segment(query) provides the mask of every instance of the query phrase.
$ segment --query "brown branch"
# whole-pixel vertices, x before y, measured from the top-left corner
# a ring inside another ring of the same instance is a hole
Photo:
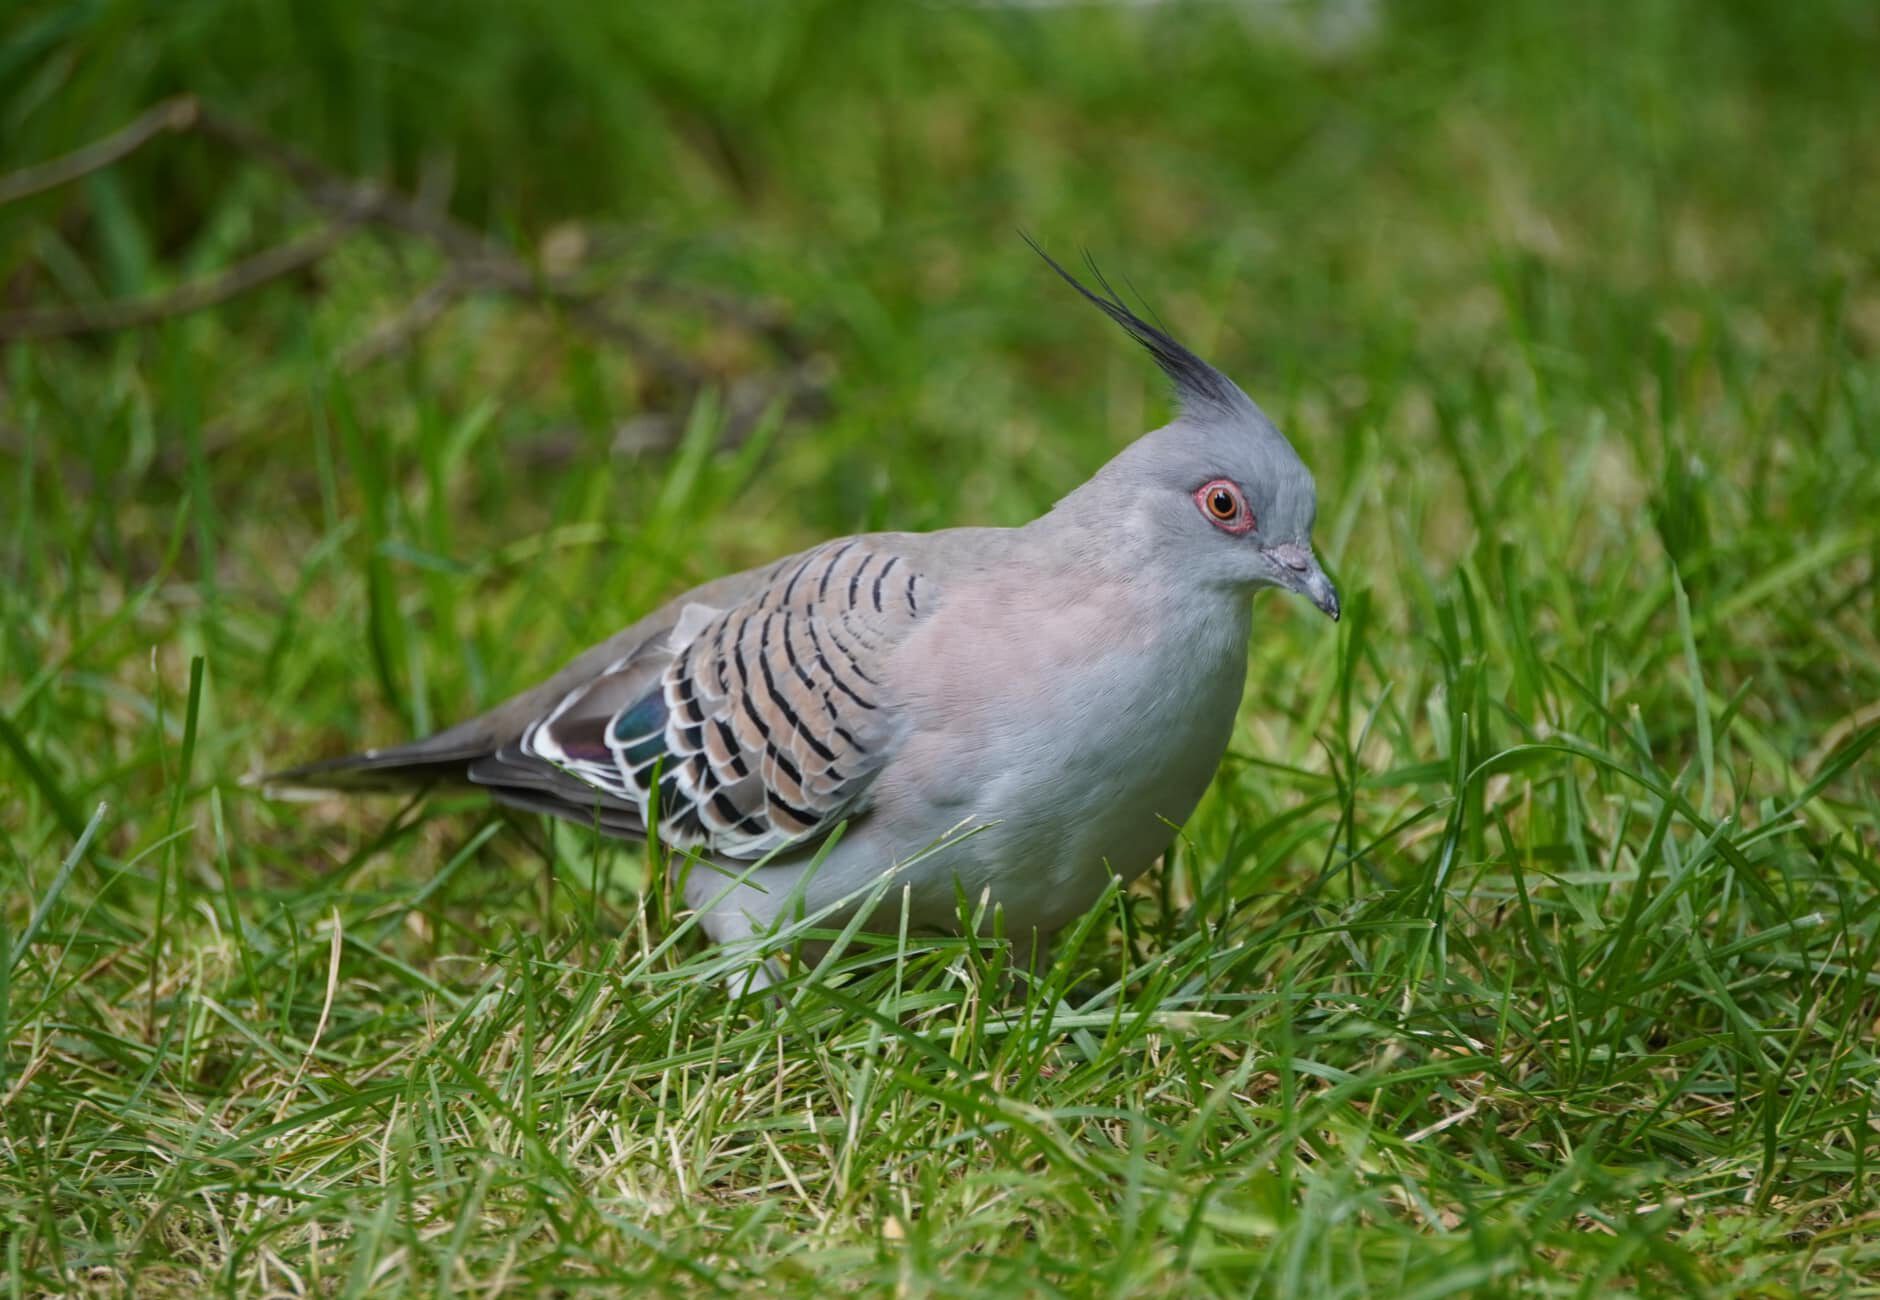
[[[346,177],[300,150],[247,124],[203,105],[197,112],[193,129],[286,176],[312,204],[332,212],[356,213],[364,220],[423,238],[433,243],[454,260],[465,263],[486,260],[502,264],[516,260],[508,250],[444,212],[429,208],[387,187]]]
[[[356,372],[404,350],[422,333],[459,302],[469,288],[456,274],[446,273],[428,285],[393,317],[374,328],[366,338],[350,346],[343,355],[341,366],[346,373]]]
[[[137,151],[155,137],[166,132],[185,132],[198,125],[199,103],[193,96],[182,96],[160,102],[114,134],[65,155],[14,171],[0,178],[0,206],[77,180],[113,164]]]
[[[273,281],[305,269],[319,262],[351,232],[346,223],[334,222],[295,242],[264,250],[211,277],[189,282],[162,294],[79,306],[0,313],[0,343],[22,340],[93,335],[141,327],[223,303]]]
[[[608,309],[601,295],[580,286],[572,277],[546,276],[499,243],[441,211],[428,207],[397,191],[345,177],[305,153],[246,124],[205,107],[198,112],[197,130],[286,175],[316,207],[358,214],[363,220],[427,240],[455,264],[450,275],[460,283],[459,296],[484,291],[551,302],[592,333],[617,338],[642,353],[657,369],[695,386],[706,378],[698,366]]]
[[[418,238],[434,246],[448,262],[447,271],[396,316],[345,355],[348,368],[369,365],[400,350],[464,296],[487,292],[550,305],[590,333],[623,340],[654,369],[692,388],[707,381],[706,371],[614,310],[605,293],[583,284],[577,276],[546,274],[497,241],[446,213],[387,186],[349,178],[295,147],[187,95],[160,102],[118,132],[88,147],[0,178],[0,205],[72,181],[124,159],[163,133],[197,133],[284,177],[311,206],[327,214],[330,223],[304,239],[258,253],[217,275],[154,296],[72,307],[0,313],[0,343],[18,339],[80,336],[134,328],[214,306],[317,263],[360,226],[371,226]],[[807,388],[809,349],[779,314],[720,291],[640,278],[630,286],[643,295],[689,301],[739,325],[760,332],[794,364],[784,390]]]
[[[663,371],[697,384],[706,378],[695,364],[648,335],[632,323],[609,313],[599,296],[554,278],[536,276],[520,264],[485,261],[453,267],[426,287],[399,312],[346,352],[341,363],[349,373],[364,368],[403,350],[416,337],[465,297],[485,293],[536,300],[560,309],[589,332],[623,340]]]

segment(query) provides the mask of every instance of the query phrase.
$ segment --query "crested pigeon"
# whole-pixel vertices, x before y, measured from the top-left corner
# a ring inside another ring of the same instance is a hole
[[[871,898],[870,928],[955,929],[959,895],[1000,907],[1018,964],[1042,960],[1052,935],[1093,904],[1114,876],[1128,882],[1153,864],[1197,805],[1224,753],[1243,692],[1252,592],[1266,586],[1299,593],[1336,621],[1339,598],[1310,546],[1317,501],[1313,477],[1287,440],[1237,384],[1131,310],[1099,272],[1094,291],[1038,249],[1049,266],[1146,349],[1174,387],[1176,418],[1136,440],[1043,515],[1021,526],[851,536],[690,590],[572,661],[550,679],[480,716],[418,741],[303,766],[262,778],[266,786],[372,791],[447,782],[480,786],[502,803],[579,821],[609,836],[640,841],[652,827],[683,871],[685,901],[716,943],[755,945],[791,915],[822,914],[842,923]],[[757,964],[745,987],[767,984],[775,965]]]

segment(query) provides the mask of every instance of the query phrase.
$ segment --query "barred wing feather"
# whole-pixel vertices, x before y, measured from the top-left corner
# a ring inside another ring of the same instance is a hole
[[[607,831],[635,821],[642,832],[655,816],[664,843],[729,859],[755,859],[781,847],[809,841],[865,807],[868,788],[889,756],[896,729],[887,665],[908,632],[930,613],[940,593],[900,552],[879,541],[855,539],[828,544],[777,565],[762,588],[730,609],[690,606],[671,635],[626,657],[568,694],[515,743],[470,768],[472,779],[495,786],[499,797],[548,811],[591,812]]]

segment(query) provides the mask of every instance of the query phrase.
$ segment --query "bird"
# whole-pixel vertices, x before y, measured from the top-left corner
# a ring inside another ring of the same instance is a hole
[[[804,915],[873,930],[957,931],[961,897],[998,908],[1016,967],[1041,971],[1053,939],[1118,880],[1125,884],[1152,867],[1199,804],[1226,751],[1244,690],[1254,593],[1272,587],[1302,596],[1336,622],[1340,597],[1311,545],[1318,498],[1312,473],[1272,420],[1227,376],[1131,308],[1090,258],[1091,287],[1027,239],[1052,270],[1145,349],[1172,387],[1173,418],[1135,440],[1037,518],[1018,526],[871,533],[841,538],[684,592],[498,707],[426,738],[292,768],[261,778],[267,790],[389,791],[442,784],[483,788],[500,803],[579,822],[608,837],[661,843],[685,902],[712,941],[752,952],[741,989],[767,988],[781,973],[762,945],[785,923]]]

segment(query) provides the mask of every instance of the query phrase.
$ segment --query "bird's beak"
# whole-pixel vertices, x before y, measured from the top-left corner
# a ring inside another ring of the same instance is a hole
[[[1315,563],[1299,589],[1314,605],[1336,623],[1340,618],[1341,608],[1338,593],[1329,579]]]
[[[1291,543],[1284,543],[1269,548],[1267,553],[1274,561],[1286,586],[1305,597],[1336,623],[1340,617],[1341,607],[1337,591],[1307,546]]]

